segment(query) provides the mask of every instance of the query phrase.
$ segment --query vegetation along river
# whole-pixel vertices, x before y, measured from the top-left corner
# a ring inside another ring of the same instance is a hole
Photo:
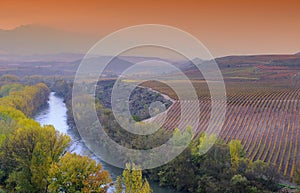
[[[62,133],[66,133],[70,136],[72,140],[72,144],[69,150],[78,154],[87,156],[91,157],[101,163],[104,169],[109,171],[109,172],[114,181],[117,176],[121,175],[122,170],[114,167],[104,162],[93,154],[85,145],[73,128],[72,130],[67,123],[67,108],[62,98],[56,96],[54,92],[52,92],[49,97],[48,104],[43,107],[33,118],[42,125],[50,124],[54,126],[56,129]],[[150,185],[154,193],[179,193],[174,190],[166,188],[159,187],[157,183],[150,181]],[[111,189],[107,192],[111,193],[114,191]]]

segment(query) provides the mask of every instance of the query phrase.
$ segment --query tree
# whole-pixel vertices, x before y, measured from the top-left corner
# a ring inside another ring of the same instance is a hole
[[[19,82],[20,80],[18,76],[9,74],[5,74],[0,77],[0,81],[7,82]]]
[[[48,87],[44,84],[40,83],[34,86],[25,86],[25,88],[20,91],[10,92],[11,93],[7,96],[0,99],[0,106],[4,106],[14,108],[19,110],[23,112],[25,115],[30,116],[42,105],[48,100],[48,98],[50,91]]]
[[[119,176],[118,176],[115,183],[115,189],[114,193],[122,193],[123,189],[122,182],[122,178]]]
[[[70,141],[69,137],[56,131],[53,126],[45,125],[47,126],[41,127],[36,121],[29,119],[25,119],[20,121],[19,122],[20,128],[13,132],[8,136],[3,148],[2,148],[4,152],[0,160],[1,165],[8,169],[9,175],[7,181],[8,186],[11,191],[24,192],[46,192],[48,184],[48,172],[52,163],[56,162],[65,150]]]
[[[173,146],[188,146],[191,142],[194,136],[194,134],[191,127],[187,127],[185,131],[183,132],[182,132],[177,128],[175,128],[173,133],[173,137],[171,138],[169,143]]]
[[[67,136],[58,134],[52,126],[41,127],[38,123],[31,119],[29,119],[23,114],[30,115],[48,100],[49,90],[47,86],[43,84],[38,84],[34,86],[24,86],[16,84],[13,84],[7,87],[2,87],[3,91],[9,95],[0,99],[0,176],[1,184],[6,184],[11,191],[20,192],[45,192],[47,185],[47,175],[50,164],[54,161],[56,161],[66,148],[70,140]]]
[[[123,172],[122,176],[123,178],[118,177],[116,183],[116,187],[115,185],[116,190],[115,193],[121,193],[122,191],[122,182],[120,181],[123,181],[125,188],[125,193],[151,193],[152,191],[148,182],[145,178],[143,181],[142,174],[142,170],[137,166],[133,164],[126,164],[126,168]]]
[[[7,96],[12,92],[19,91],[23,89],[24,87],[24,86],[20,84],[15,83],[13,84],[8,84],[1,86],[0,90],[0,94],[2,97]]]
[[[111,181],[110,176],[108,172],[102,169],[102,165],[94,160],[86,156],[82,156],[72,153],[67,152],[59,161],[58,163],[53,163],[49,172],[49,178],[50,183],[48,191],[54,193],[61,192],[59,191],[66,192],[70,192],[101,193],[105,193],[107,190]]]
[[[277,184],[279,181],[280,176],[274,166],[273,166],[268,163],[264,162],[260,160],[256,160],[256,161],[250,164],[247,170],[246,177],[250,180],[255,181],[256,184],[261,184],[267,188],[274,191],[277,189]]]
[[[243,149],[240,141],[238,140],[231,140],[229,144],[230,150],[231,161],[232,167],[235,171],[238,169],[239,161],[240,159],[243,155]]]
[[[54,90],[56,95],[59,96],[64,97],[64,98],[68,95],[70,90],[70,86],[65,80],[61,79],[62,80],[56,80],[54,84],[51,86],[51,90]]]
[[[246,187],[247,189],[248,182],[247,178],[243,176],[238,174],[239,175],[234,175],[231,180],[231,182],[233,186],[233,192],[238,193],[245,193],[246,191]]]
[[[142,189],[138,192],[141,193],[148,193],[152,192],[152,191],[149,183],[146,179],[142,187]]]
[[[204,132],[203,132],[200,137],[199,140],[199,145],[197,146],[198,150],[198,153],[201,155],[207,152],[213,145],[216,141],[216,139],[217,139],[215,134],[209,135],[208,135]]]

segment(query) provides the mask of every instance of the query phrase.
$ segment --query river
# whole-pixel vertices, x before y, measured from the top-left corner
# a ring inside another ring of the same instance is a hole
[[[73,129],[68,126],[67,121],[67,109],[65,104],[62,98],[55,96],[55,92],[51,92],[49,99],[48,104],[41,108],[33,118],[42,125],[50,124],[54,126],[56,129],[62,133],[66,133],[71,137],[72,141],[71,145],[69,150],[78,154],[88,156],[96,160],[102,164],[103,168],[109,172],[113,180],[115,180],[117,176],[121,175],[122,171],[121,169],[112,166],[103,161],[92,153],[88,149],[80,138]],[[159,187],[156,182],[150,182],[150,185],[154,193],[179,193],[172,189]],[[111,193],[114,191],[111,189],[107,192]]]

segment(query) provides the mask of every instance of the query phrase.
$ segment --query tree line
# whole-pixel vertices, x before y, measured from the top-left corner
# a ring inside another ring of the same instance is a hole
[[[90,158],[72,153],[66,151],[70,143],[70,139],[67,135],[59,133],[53,126],[49,125],[42,126],[30,117],[47,101],[50,90],[45,84],[40,83],[32,86],[27,86],[17,91],[5,92],[8,94],[0,99],[0,192],[17,192],[22,193],[53,192],[105,192],[109,186],[111,179],[107,171],[103,170],[101,164],[95,161]]]

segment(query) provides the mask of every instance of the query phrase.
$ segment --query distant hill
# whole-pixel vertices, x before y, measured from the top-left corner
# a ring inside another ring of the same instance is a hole
[[[85,53],[98,39],[98,38],[66,31],[43,26],[35,25],[23,25],[11,30],[0,30],[0,54],[6,53],[11,54],[21,55],[40,54],[51,54],[68,52],[81,53]]]
[[[300,74],[300,55],[247,55],[245,56],[228,56],[215,59],[221,70],[225,81],[240,81],[275,80],[288,80],[297,78]],[[84,56],[83,54],[66,53],[46,55],[25,55],[27,56],[0,53],[0,74],[14,74],[22,77],[27,76],[34,75],[51,76],[55,75],[62,76],[74,77],[76,71]],[[104,77],[113,78],[118,76],[127,69],[135,64],[135,63],[150,60],[155,60],[144,68],[142,74],[140,71],[135,74],[145,77],[149,71],[153,72],[159,76],[172,76],[176,77],[178,75],[173,71],[168,71],[164,72],[161,68],[160,64],[155,62],[156,61],[170,62],[175,66],[179,68],[187,75],[191,78],[200,79],[204,79],[200,71],[194,66],[193,62],[201,63],[210,62],[197,59],[190,61],[173,61],[164,59],[147,57],[121,56],[113,59],[104,71]],[[101,64],[105,61],[106,56],[102,56],[93,58],[93,62]],[[131,75],[135,76],[134,71]]]
[[[81,60],[84,56],[84,54],[70,53],[49,54],[45,54],[25,55],[20,55],[4,53],[0,54],[0,61],[3,60],[9,63],[13,63],[32,62],[54,62],[52,61],[59,62],[70,62],[78,60]]]
[[[296,59],[300,59],[300,56],[296,55],[247,55],[245,56],[229,56],[218,58],[216,58],[216,61],[221,68],[224,67],[238,67],[245,66],[243,67],[250,66],[266,65],[270,65],[275,61],[287,61]],[[284,63],[280,64],[282,65],[289,65],[288,61]]]
[[[23,56],[7,56],[0,55],[0,66],[1,70],[0,74],[14,74],[20,76],[20,77],[34,75],[51,76],[56,75],[63,76],[67,76],[71,77],[75,75],[84,55],[78,54],[57,54],[53,55],[45,55]],[[105,76],[116,76],[123,72],[126,69],[133,65],[133,63],[127,61],[116,57],[109,64],[106,68],[104,72]],[[90,60],[96,64],[102,64],[105,60],[105,56],[101,57],[97,57]]]
[[[228,56],[214,59],[215,60],[222,72],[223,76],[227,81],[234,80],[234,81],[241,80],[245,81],[266,80],[276,80],[291,79],[300,74],[300,55],[248,55],[244,56]],[[188,76],[196,78],[196,77],[203,78],[199,73],[199,72],[194,65],[192,65],[184,70]],[[209,62],[208,60],[204,62]]]
[[[111,76],[112,75],[116,75],[116,76],[120,74],[125,70],[134,64],[126,60],[121,59],[118,57],[114,57],[113,60],[108,63],[104,71],[104,73]],[[103,57],[99,57],[88,59],[87,60],[88,62],[95,63],[101,65],[105,65],[107,64],[103,62],[106,62],[108,58],[105,56],[101,56]],[[74,63],[80,64],[81,60],[80,60]]]

